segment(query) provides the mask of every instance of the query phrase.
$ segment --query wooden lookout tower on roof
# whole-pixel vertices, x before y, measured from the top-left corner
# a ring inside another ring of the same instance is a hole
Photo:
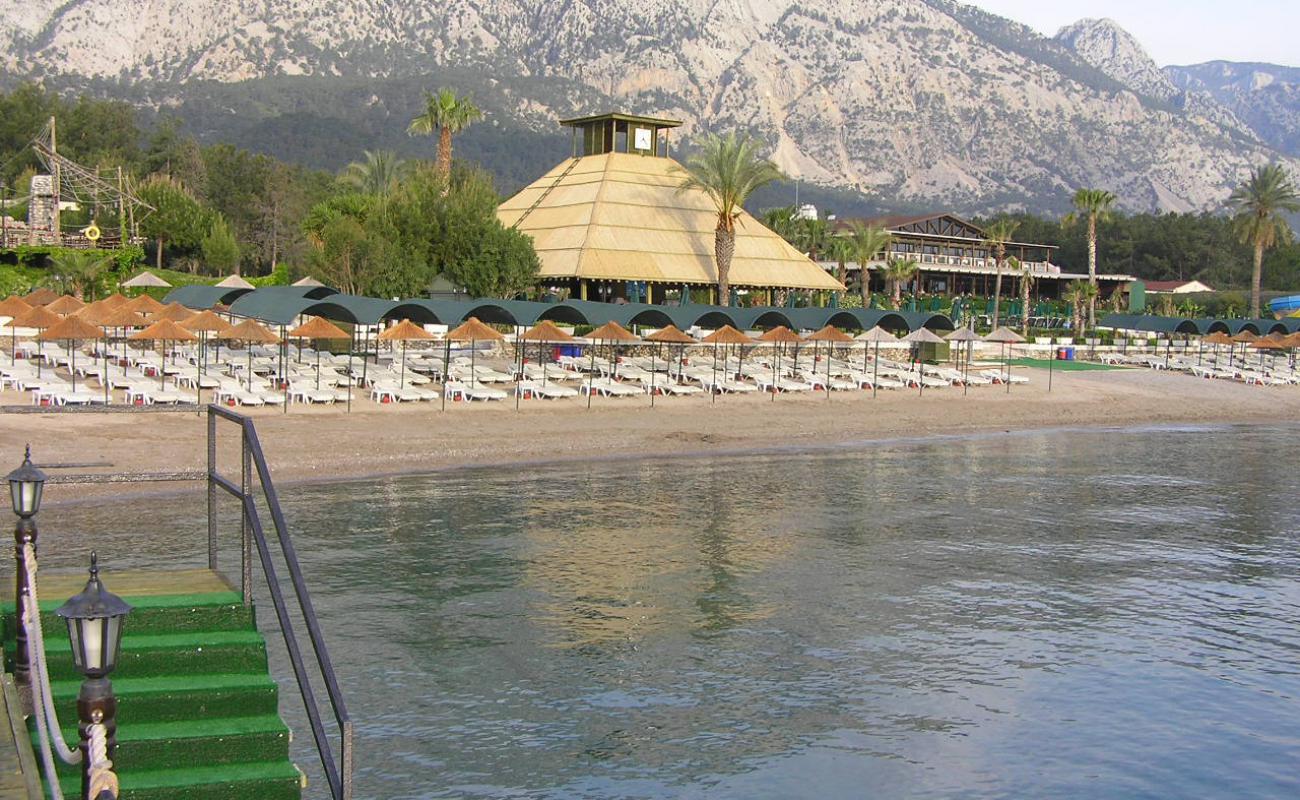
[[[686,172],[669,154],[669,131],[682,123],[672,120],[616,112],[560,121],[573,132],[571,156],[497,208],[500,221],[532,236],[542,266],[538,277],[544,285],[565,287],[579,299],[662,301],[666,289],[716,287],[717,278],[713,244],[718,210],[704,190],[680,188]],[[771,289],[843,290],[841,284],[823,268],[743,211],[737,221],[736,246],[729,278],[733,287],[763,291]]]

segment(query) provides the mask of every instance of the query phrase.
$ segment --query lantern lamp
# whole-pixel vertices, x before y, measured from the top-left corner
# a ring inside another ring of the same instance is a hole
[[[30,455],[30,446],[27,446],[23,463],[8,475],[13,510],[20,518],[29,519],[39,511],[44,485],[47,479],[47,475],[32,463]]]
[[[88,678],[103,678],[112,672],[117,662],[123,621],[133,608],[116,595],[106,590],[98,576],[97,555],[92,553],[89,579],[83,591],[70,599],[55,612],[66,621],[74,659],[78,669]]]

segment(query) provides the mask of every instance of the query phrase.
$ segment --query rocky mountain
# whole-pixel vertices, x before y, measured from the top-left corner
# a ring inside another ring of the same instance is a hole
[[[684,118],[688,136],[703,130],[747,129],[763,137],[786,172],[816,183],[865,193],[883,204],[938,205],[975,212],[996,209],[1061,209],[1074,188],[1091,185],[1115,191],[1127,208],[1185,210],[1215,208],[1252,167],[1279,158],[1275,151],[1222,107],[1170,101],[1171,82],[1132,55],[1104,60],[1105,39],[1080,30],[1072,44],[1042,37],[1023,26],[950,0],[451,0],[436,5],[370,0],[0,0],[0,57],[10,77],[94,79],[107,92],[142,97],[155,106],[183,105],[195,86],[242,81],[263,87],[270,80],[286,107],[233,103],[266,127],[285,114],[309,114],[316,138],[329,134],[331,117],[364,114],[382,84],[455,77],[490,107],[497,123],[552,134],[557,116],[616,107]],[[304,109],[293,93],[291,75],[349,82],[345,99]],[[1141,51],[1115,32],[1109,52]],[[357,92],[358,82],[376,87],[373,93]]]
[[[1063,45],[1071,49],[1084,60],[1137,93],[1166,102],[1174,100],[1180,93],[1169,78],[1150,57],[1136,38],[1110,19],[1083,19],[1060,30],[1054,38]]]
[[[1300,68],[1263,64],[1216,61],[1198,65],[1165,67],[1164,72],[1173,85],[1186,92],[1207,94],[1251,127],[1262,140],[1282,152],[1294,157],[1300,157]]]

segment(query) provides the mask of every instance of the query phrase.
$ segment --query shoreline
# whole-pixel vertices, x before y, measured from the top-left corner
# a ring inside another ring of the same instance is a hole
[[[441,474],[462,469],[524,469],[639,460],[779,455],[970,437],[1200,425],[1281,424],[1300,422],[1300,391],[1295,387],[1264,388],[1137,370],[1058,373],[1048,395],[1045,370],[1025,369],[1032,382],[1026,386],[977,388],[964,398],[958,386],[917,394],[893,390],[873,400],[869,392],[807,396],[721,397],[715,406],[703,398],[660,398],[652,410],[645,399],[598,399],[590,413],[576,401],[527,401],[519,414],[511,404],[436,406],[358,404],[351,415],[335,408],[295,406],[287,415],[275,409],[252,412],[277,487],[285,487]],[[206,414],[0,414],[0,450],[17,466],[23,443],[30,440],[38,464],[108,462],[107,468],[76,470],[79,474],[203,470],[206,459]],[[201,480],[166,483],[49,484],[47,504],[78,504],[122,497],[203,495]],[[221,470],[237,475],[234,424],[218,425]]]

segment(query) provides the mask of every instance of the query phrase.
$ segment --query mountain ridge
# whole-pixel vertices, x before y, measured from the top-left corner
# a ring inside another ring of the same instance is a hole
[[[1062,208],[1081,185],[1108,188],[1131,210],[1216,209],[1252,168],[1279,158],[1276,150],[1206,91],[1173,90],[1197,99],[1180,105],[1116,76],[1096,57],[1016,23],[950,0],[886,0],[877,3],[792,0],[574,0],[561,4],[522,0],[454,0],[441,7],[417,7],[386,0],[235,0],[75,0],[71,2],[0,0],[0,51],[11,76],[94,85],[153,108],[185,107],[206,82],[262,88],[297,76],[365,82],[407,84],[429,74],[458,76],[504,127],[547,136],[560,116],[619,108],[682,117],[688,136],[707,130],[746,129],[765,140],[778,164],[793,177],[903,205],[942,205],[972,212]],[[231,102],[259,122],[299,111],[289,91],[278,91],[280,107]],[[366,113],[362,107],[313,109],[321,124]],[[535,164],[541,175],[553,162]]]

